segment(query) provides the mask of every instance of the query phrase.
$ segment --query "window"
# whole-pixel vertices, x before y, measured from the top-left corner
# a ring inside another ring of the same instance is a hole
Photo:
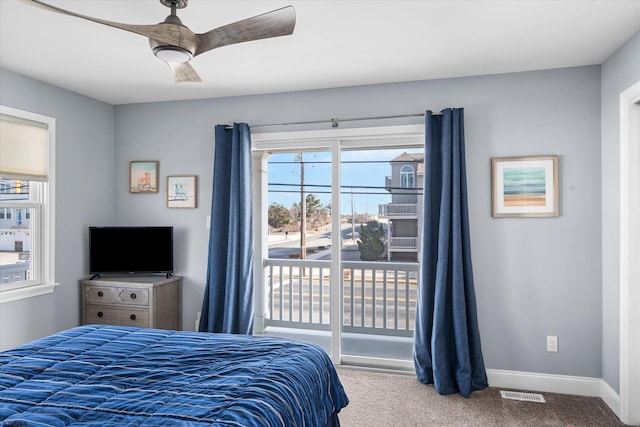
[[[53,292],[55,286],[54,263],[54,188],[55,122],[52,118],[8,107],[0,106],[0,303]]]
[[[410,165],[406,165],[401,168],[400,172],[401,186],[403,188],[415,188],[415,178],[414,171],[413,167],[409,166]]]

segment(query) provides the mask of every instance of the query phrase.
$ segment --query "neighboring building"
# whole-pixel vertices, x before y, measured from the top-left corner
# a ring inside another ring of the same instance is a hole
[[[30,213],[28,209],[0,207],[0,252],[11,252],[24,253],[30,251]],[[5,201],[29,200],[29,181],[9,180],[0,178],[0,200]]]
[[[409,153],[405,152],[390,161],[392,169],[392,175],[385,177],[385,189],[391,193],[391,203],[379,206],[379,218],[386,218],[390,223],[386,245],[388,261],[417,262],[420,254],[420,241],[422,210],[422,192],[424,177],[424,153]]]

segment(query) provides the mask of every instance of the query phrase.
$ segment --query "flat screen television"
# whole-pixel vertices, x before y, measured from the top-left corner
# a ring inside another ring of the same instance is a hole
[[[168,276],[173,273],[173,227],[169,226],[91,226],[89,230],[89,269],[91,275],[112,274],[144,274],[162,273]]]

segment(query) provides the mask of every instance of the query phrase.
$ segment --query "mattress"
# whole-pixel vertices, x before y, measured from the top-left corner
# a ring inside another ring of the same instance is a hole
[[[312,344],[278,338],[192,332],[100,325],[88,325],[67,330],[16,348],[0,353],[0,421],[7,426],[244,426],[299,426],[320,427],[339,424],[336,414],[348,404],[348,398],[330,359],[321,348]]]

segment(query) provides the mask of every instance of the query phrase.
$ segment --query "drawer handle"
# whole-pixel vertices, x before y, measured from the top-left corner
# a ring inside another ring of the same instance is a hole
[[[131,299],[136,299],[137,295],[135,293],[131,293],[131,296],[130,294]]]
[[[99,291],[97,295],[100,297],[103,297],[104,295],[103,291]]]
[[[136,316],[135,314],[131,314],[130,317],[131,320],[136,320]]]
[[[101,318],[103,317],[103,312],[101,311],[100,310],[97,314],[98,317]]]

